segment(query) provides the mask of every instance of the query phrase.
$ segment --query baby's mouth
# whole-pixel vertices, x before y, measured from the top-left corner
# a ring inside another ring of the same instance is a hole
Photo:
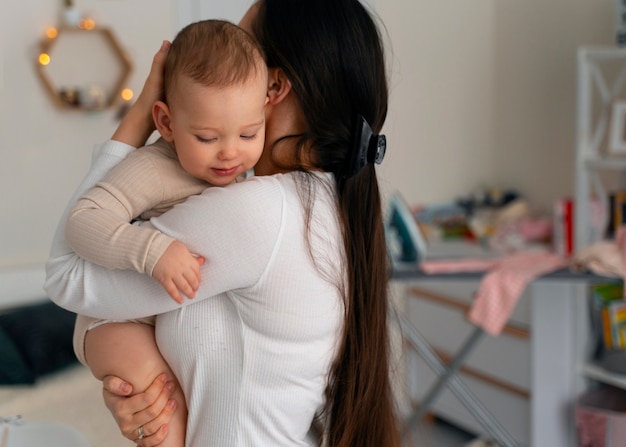
[[[237,167],[227,168],[213,168],[213,170],[217,175],[222,176],[229,176],[235,174],[237,170]]]

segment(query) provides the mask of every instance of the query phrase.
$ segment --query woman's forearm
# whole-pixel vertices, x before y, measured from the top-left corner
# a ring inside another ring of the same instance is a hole
[[[209,188],[202,194],[194,196],[160,216],[144,224],[181,241],[192,251],[207,258],[207,262],[201,268],[202,281],[194,299],[187,299],[182,306],[219,295],[226,291],[246,288],[258,283],[270,264],[285,223],[284,212],[285,208],[284,193],[279,183],[268,177],[263,183],[250,181],[221,188]],[[47,278],[44,287],[52,300],[60,306],[76,313],[94,317],[110,319],[129,319],[164,313],[173,310],[180,309],[181,305],[172,300],[162,286],[149,275],[127,270],[112,270],[87,262],[72,252],[63,240],[65,221],[63,219],[55,236],[53,249],[46,267]],[[268,214],[265,220],[254,226],[245,225],[246,231],[241,231],[242,223],[259,214],[261,209]],[[271,197],[259,205],[258,196]]]
[[[65,239],[65,228],[68,215],[78,198],[105,176],[107,172],[135,148],[117,141],[109,140],[97,149],[91,169],[81,183],[68,204],[59,223],[53,239],[50,255],[46,264],[46,277],[44,288],[50,299],[61,307],[76,313],[94,317],[113,319],[123,319],[138,318],[174,310],[181,306],[168,296],[164,289],[149,275],[132,271],[112,270],[90,263],[73,252]]]
[[[143,146],[155,129],[155,125],[152,116],[152,108],[154,103],[159,100],[163,99],[163,71],[166,57],[171,44],[167,41],[163,41],[159,50],[154,56],[150,72],[146,80],[142,90],[136,101],[130,108],[120,123],[117,129],[113,135],[112,139],[136,147]]]
[[[92,280],[96,278],[93,267],[77,256],[68,245],[64,237],[67,217],[78,197],[92,187],[104,177],[106,173],[135,148],[116,141],[111,140],[98,147],[95,152],[92,167],[75,192],[68,204],[57,227],[53,240],[49,257],[46,263],[46,279],[44,287],[50,299],[65,308],[80,313],[79,309],[87,309],[95,303],[95,294],[87,297],[87,292],[92,289],[95,291],[96,283]]]
[[[155,128],[151,114],[146,112],[146,107],[137,102],[130,108],[118,126],[111,139],[135,147],[140,147],[144,145],[154,130]]]

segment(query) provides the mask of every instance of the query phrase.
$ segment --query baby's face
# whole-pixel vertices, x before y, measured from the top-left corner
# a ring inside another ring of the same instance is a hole
[[[263,152],[265,136],[265,106],[267,99],[267,75],[258,75],[240,84],[231,85],[226,87],[207,87],[184,77],[177,82],[176,97],[171,109],[171,121],[172,137],[180,163],[188,173],[215,186],[223,186],[232,182],[241,174],[254,167]]]

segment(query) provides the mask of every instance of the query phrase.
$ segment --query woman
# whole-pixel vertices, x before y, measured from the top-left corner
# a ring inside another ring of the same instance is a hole
[[[384,138],[378,136],[386,117],[388,97],[382,43],[373,20],[357,0],[261,0],[252,6],[240,24],[258,38],[266,53],[270,72],[266,113],[266,144],[253,179],[215,191],[209,190],[151,221],[156,228],[178,239],[208,260],[202,268],[203,282],[194,299],[179,307],[160,290],[157,283],[132,272],[111,272],[82,261],[67,250],[58,230],[49,263],[46,289],[57,304],[76,312],[103,318],[134,318],[157,313],[157,338],[160,349],[181,383],[189,407],[188,446],[272,445],[309,446],[319,442],[329,446],[400,446],[389,381],[387,317],[387,261],[379,192],[374,165],[384,154]],[[158,379],[148,391],[123,401],[108,393],[107,400],[125,436],[143,446],[157,445],[167,432],[167,418],[172,408],[165,382]],[[103,150],[79,191],[90,186],[119,158],[143,142],[151,130],[148,105],[157,98],[162,56],[159,52],[143,93]],[[310,430],[317,416],[322,423],[322,440],[314,440]],[[146,436],[137,440],[139,427]]]

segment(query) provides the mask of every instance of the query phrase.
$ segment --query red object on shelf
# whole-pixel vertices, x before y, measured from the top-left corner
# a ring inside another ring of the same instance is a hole
[[[556,202],[554,209],[553,242],[555,252],[564,257],[570,257],[574,252],[574,201],[570,198],[566,198]]]

